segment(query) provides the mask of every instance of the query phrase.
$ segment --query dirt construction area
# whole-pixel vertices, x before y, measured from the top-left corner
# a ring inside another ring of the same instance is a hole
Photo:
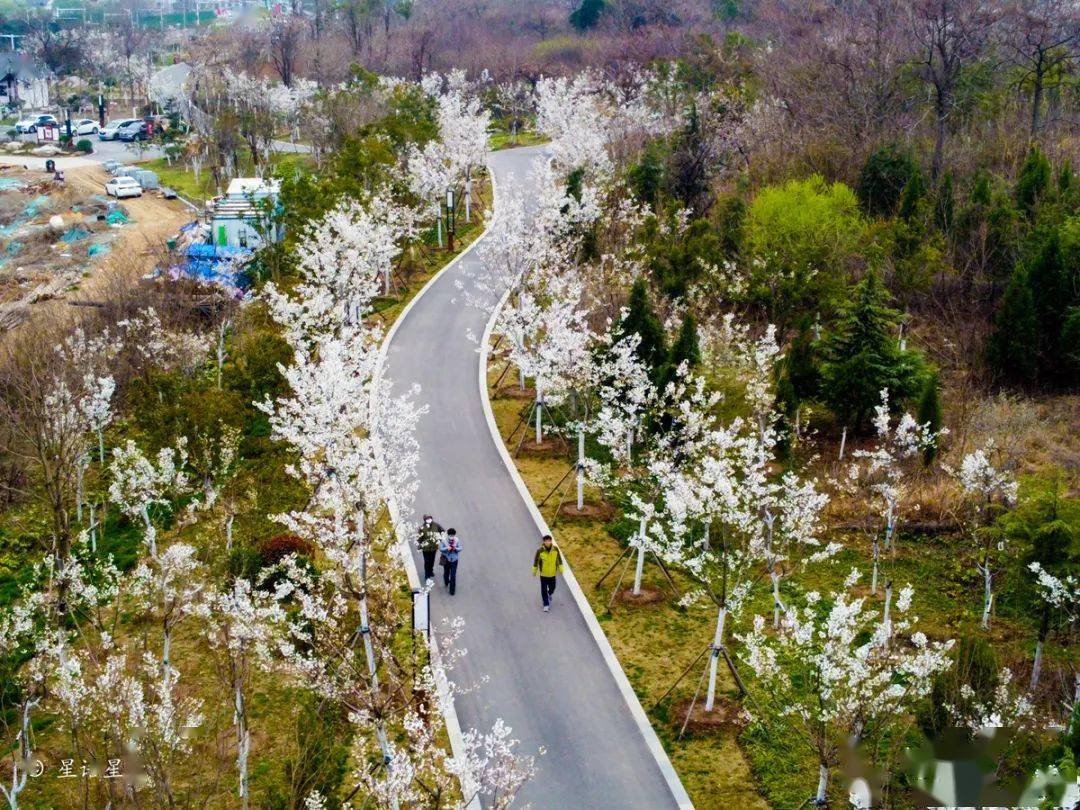
[[[42,310],[60,318],[70,300],[94,300],[97,282],[104,278],[116,279],[118,274],[133,283],[152,270],[165,245],[178,229],[193,218],[194,213],[178,200],[166,200],[154,191],[146,191],[142,197],[116,201],[105,195],[104,185],[110,176],[98,165],[66,169],[64,183],[57,183],[49,173],[4,165],[0,158],[0,331],[6,331]]]

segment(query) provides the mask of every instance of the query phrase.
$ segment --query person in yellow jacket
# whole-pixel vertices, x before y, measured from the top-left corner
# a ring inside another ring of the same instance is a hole
[[[537,550],[534,557],[533,576],[540,576],[541,593],[544,612],[550,612],[551,598],[556,586],[556,575],[563,571],[563,562],[560,550],[555,546],[551,535],[543,535],[541,546]]]

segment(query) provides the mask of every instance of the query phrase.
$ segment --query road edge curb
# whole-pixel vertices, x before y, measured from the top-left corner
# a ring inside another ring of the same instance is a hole
[[[488,233],[491,224],[491,220],[484,223],[484,228],[468,246],[431,276],[425,284],[405,306],[391,325],[384,336],[379,349],[376,384],[373,388],[372,397],[378,394],[384,375],[390,345],[399,327],[406,319],[414,306],[442,276],[472,251]],[[429,633],[429,653],[433,662],[437,685],[441,693],[440,706],[443,717],[452,752],[455,758],[463,759],[465,754],[464,738],[453,697],[449,695],[449,686],[438,645],[433,633]],[[408,578],[410,589],[418,590],[422,588],[415,560],[410,549],[408,538],[396,531],[401,522],[393,504],[388,504],[391,520],[397,534],[397,549]],[[473,799],[465,806],[468,810],[482,810],[479,796],[473,787],[463,787],[463,792],[474,791]],[[494,172],[489,169],[493,206],[496,192]]]
[[[678,807],[684,810],[693,810],[694,806],[655,730],[648,718],[621,665],[598,621],[568,562],[564,557],[564,579],[608,668],[615,680],[617,686]],[[503,441],[496,422],[488,393],[487,372],[491,335],[497,318],[509,296],[509,291],[502,296],[489,318],[480,342],[478,381],[485,418],[494,444],[513,482],[532,517],[540,536],[552,533],[516,467]]]

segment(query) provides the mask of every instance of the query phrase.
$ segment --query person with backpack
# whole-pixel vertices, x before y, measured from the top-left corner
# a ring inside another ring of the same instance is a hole
[[[454,528],[449,528],[440,544],[440,564],[443,568],[444,587],[448,588],[450,595],[454,595],[456,590],[456,577],[461,547],[461,542]]]
[[[423,515],[423,521],[418,531],[417,544],[422,554],[424,565],[424,580],[434,580],[434,575],[435,556],[439,549],[443,527],[432,519],[432,515]]]
[[[563,563],[560,550],[555,546],[551,535],[544,535],[541,544],[534,555],[533,576],[539,575],[540,579],[542,603],[544,612],[550,612],[552,597],[556,587],[556,575],[563,572]]]

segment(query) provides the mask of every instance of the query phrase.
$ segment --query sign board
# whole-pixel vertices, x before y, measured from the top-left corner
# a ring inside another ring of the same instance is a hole
[[[37,135],[37,141],[40,143],[54,143],[59,141],[60,128],[50,125],[37,127],[36,131]]]
[[[426,591],[412,590],[412,599],[413,631],[421,631],[430,637],[430,592]]]

